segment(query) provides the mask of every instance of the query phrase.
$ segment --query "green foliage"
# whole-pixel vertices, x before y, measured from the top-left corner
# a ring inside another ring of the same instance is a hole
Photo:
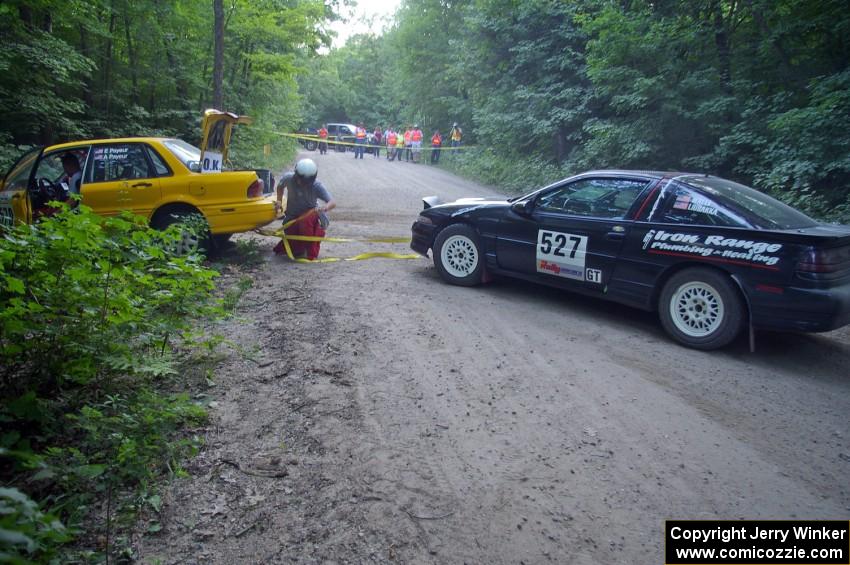
[[[358,36],[320,60],[308,62],[298,84],[307,102],[305,120],[312,126],[324,121],[365,120],[368,126],[419,122],[428,135],[438,127],[445,135],[452,121],[460,121],[466,142],[481,149],[446,156],[441,165],[509,189],[525,190],[583,170],[603,168],[638,168],[708,172],[751,184],[821,218],[850,222],[850,141],[847,63],[850,59],[850,14],[839,0],[796,0],[619,2],[536,0],[476,0],[469,2],[405,0],[397,13],[395,25],[381,37]]]
[[[19,152],[16,147],[91,137],[116,137],[146,135],[176,136],[198,144],[201,112],[212,105],[213,31],[213,5],[184,0],[92,0],[86,1],[16,0],[1,5],[3,49],[0,53],[0,111],[5,116],[0,127],[0,167],[3,171]],[[259,128],[291,132],[297,124],[302,105],[293,77],[304,60],[329,40],[325,25],[335,17],[339,2],[315,0],[236,0],[227,3],[225,17],[224,110],[253,116]],[[276,137],[236,132],[234,140],[238,147],[230,158],[239,166],[272,165],[262,156],[262,146]],[[292,145],[284,145],[281,161],[291,154]]]
[[[37,503],[16,488],[0,488],[0,563],[14,563],[49,562],[55,557],[55,548],[71,539],[70,534],[56,516],[41,511]]]
[[[253,285],[253,279],[250,277],[244,276],[239,279],[236,285],[227,289],[222,300],[222,307],[226,313],[233,313],[242,297]]]
[[[143,218],[128,216],[103,219],[82,205],[73,211],[64,206],[57,215],[4,233],[0,239],[0,384],[2,388],[0,449],[12,465],[3,465],[5,479],[21,484],[40,505],[52,509],[43,515],[33,510],[24,521],[25,504],[14,511],[20,536],[27,536],[34,544],[3,546],[3,550],[27,560],[35,550],[49,556],[66,537],[59,537],[52,514],[73,528],[98,529],[90,515],[97,497],[114,497],[113,492],[148,492],[154,478],[164,472],[180,474],[180,459],[192,454],[200,444],[198,438],[180,437],[180,430],[204,419],[204,410],[186,395],[159,392],[161,387],[179,374],[180,353],[192,347],[192,322],[196,317],[221,314],[224,310],[211,299],[216,273],[202,266],[198,255],[177,255],[174,251],[188,226],[174,225],[164,232],[150,229]],[[115,515],[129,517],[139,506],[133,496],[116,497]]]
[[[82,206],[79,212],[67,210],[36,225],[18,227],[0,240],[0,325],[0,379],[7,394],[15,395],[26,390],[60,390],[68,383],[84,385],[97,380],[135,355],[163,349],[170,335],[188,327],[188,315],[198,313],[198,305],[212,290],[214,273],[201,265],[197,256],[175,257],[166,248],[180,238],[180,227],[164,232],[150,230],[142,218],[123,217],[103,219]]]

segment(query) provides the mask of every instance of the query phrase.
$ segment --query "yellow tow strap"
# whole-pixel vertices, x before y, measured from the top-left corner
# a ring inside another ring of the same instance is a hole
[[[387,148],[387,144],[374,145],[376,144],[359,144],[352,142],[338,141],[336,137],[323,139],[313,134],[301,134],[282,132],[274,130],[249,126],[245,126],[247,129],[251,129],[289,138],[321,142],[324,142],[331,146],[348,146],[355,147],[360,146],[366,148]],[[478,147],[472,145],[454,146],[443,146],[435,147],[423,145],[417,149],[424,151],[428,151],[439,150],[444,152],[451,151],[457,151],[475,148]],[[404,146],[393,146],[393,148],[406,149],[410,146],[406,145]]]
[[[289,242],[294,241],[317,242],[335,242],[339,243],[350,242],[389,243],[410,243],[410,238],[377,237],[373,238],[348,238],[290,235],[285,234],[285,230],[297,222],[317,212],[312,208],[304,214],[287,222],[280,228],[276,230],[261,228],[254,231],[262,235],[281,238],[287,257],[293,261],[303,263],[329,263],[343,261],[356,261],[374,258],[407,259],[414,259],[422,257],[418,254],[402,254],[390,252],[368,252],[345,258],[332,257],[317,259],[296,258],[292,252]]]

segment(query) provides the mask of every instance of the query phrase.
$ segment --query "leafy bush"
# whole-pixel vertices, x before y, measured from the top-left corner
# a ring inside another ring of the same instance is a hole
[[[72,212],[64,206],[58,214],[35,225],[20,226],[0,236],[0,420],[5,431],[0,437],[0,455],[5,455],[0,474],[50,511],[42,511],[22,493],[0,493],[6,518],[1,527],[11,533],[0,538],[0,552],[13,560],[48,559],[69,536],[52,515],[58,515],[72,530],[85,522],[88,531],[106,528],[107,540],[114,516],[131,517],[141,506],[138,493],[148,493],[153,479],[163,472],[180,474],[180,460],[198,449],[199,439],[179,436],[182,428],[204,419],[204,409],[183,394],[167,394],[158,389],[177,373],[181,352],[189,349],[192,318],[223,312],[211,300],[216,272],[204,267],[198,255],[178,256],[172,252],[186,227],[176,225],[163,232],[150,229],[143,218],[128,216],[103,219],[82,206]],[[94,500],[105,497],[111,502],[105,526],[90,520]]]
[[[41,512],[35,502],[16,488],[0,488],[0,562],[26,562],[19,556],[23,555],[44,560],[50,559],[55,555],[51,548],[70,539],[70,534],[55,516]]]
[[[161,357],[172,335],[188,328],[190,315],[200,313],[198,307],[213,289],[214,272],[202,266],[197,256],[177,257],[168,252],[179,238],[178,228],[165,232],[152,231],[141,218],[124,217],[103,219],[81,206],[80,212],[65,211],[36,225],[19,227],[0,240],[0,382],[6,394],[21,394],[27,390],[50,393],[61,391],[67,384],[96,385],[113,372],[160,375],[169,370],[158,362],[150,363],[151,357]]]

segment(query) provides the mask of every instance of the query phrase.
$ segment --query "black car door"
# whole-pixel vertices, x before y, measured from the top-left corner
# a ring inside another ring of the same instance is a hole
[[[497,243],[497,261],[500,268],[528,276],[538,276],[548,282],[568,287],[578,286],[603,291],[615,268],[618,255],[632,224],[628,214],[638,196],[648,183],[648,180],[623,177],[603,177],[578,179],[552,188],[539,194],[524,207],[515,205],[506,215],[500,225]]]

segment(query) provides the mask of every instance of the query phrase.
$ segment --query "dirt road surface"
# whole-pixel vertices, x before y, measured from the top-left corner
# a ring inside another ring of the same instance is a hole
[[[273,238],[260,238],[267,262],[252,272],[254,287],[244,296],[236,317],[214,328],[238,345],[218,365],[216,384],[207,391],[213,417],[202,453],[188,465],[189,478],[176,480],[164,492],[159,532],[139,537],[139,559],[148,563],[477,563],[662,564],[664,519],[846,519],[850,511],[850,331],[818,335],[759,334],[757,353],[750,354],[744,339],[721,351],[705,353],[677,347],[663,333],[656,315],[528,284],[503,280],[471,290],[442,284],[430,260],[376,260],[325,264],[296,264],[272,255]],[[338,200],[329,236],[407,235],[424,196],[487,196],[493,192],[430,166],[309,153],[319,163],[319,175]],[[408,251],[405,245],[325,244],[322,256],[350,256],[368,250]]]

